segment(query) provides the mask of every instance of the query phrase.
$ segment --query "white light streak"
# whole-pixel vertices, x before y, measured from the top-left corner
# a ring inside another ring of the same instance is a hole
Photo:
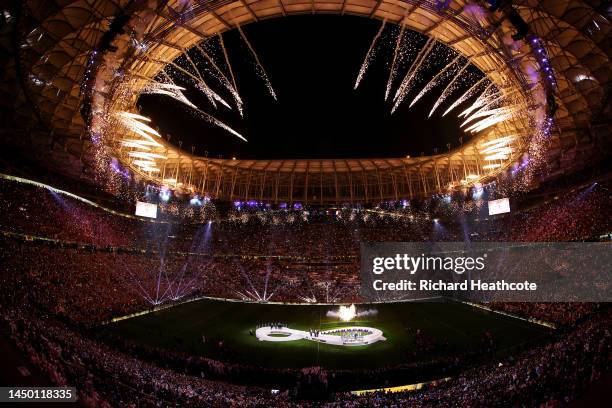
[[[151,120],[150,118],[137,114],[125,111],[121,111],[117,113],[120,116],[128,118],[140,120],[148,122],[152,121]]]
[[[167,157],[163,155],[155,153],[143,152],[129,152],[128,155],[132,157],[145,158],[145,159],[150,158],[154,158],[167,159]]]
[[[396,43],[393,56],[392,63],[387,82],[385,93],[385,101],[388,100],[389,95],[394,81],[397,73],[397,63],[399,51],[401,44],[403,40],[405,28],[406,26],[402,20],[400,31],[396,39]]]
[[[134,160],[132,163],[140,167],[150,167],[155,165],[155,163],[154,161],[144,160]]]
[[[445,77],[447,73],[453,71],[450,71],[451,67],[455,66],[462,56],[458,55],[449,63],[429,81],[426,85],[421,91],[413,100],[409,106],[411,107],[417,102],[430,90],[435,87],[440,79]]]
[[[496,154],[490,155],[485,157],[484,160],[487,161],[500,160],[504,160],[508,159],[509,156],[507,154],[497,153]]]
[[[153,140],[154,141],[149,140],[131,139],[123,139],[122,142],[129,143],[133,143],[141,145],[150,146],[154,146],[158,147],[162,146],[161,144]]]
[[[503,143],[506,144],[512,141],[517,137],[515,136],[506,136],[488,141],[481,144],[480,147],[484,147],[489,146],[495,144]]]
[[[375,46],[386,24],[386,18],[382,22],[381,26],[372,41],[361,66],[353,89],[357,89],[365,74],[375,54]]]
[[[481,79],[469,89],[459,98],[443,113],[443,117],[453,110],[458,106],[470,98],[479,90],[483,83],[489,79],[486,76]],[[488,85],[491,86],[492,84]]]
[[[150,147],[142,145],[142,144],[135,142],[125,142],[125,141],[121,143],[123,145],[121,146],[131,147],[144,150],[150,151],[151,149]]]
[[[394,98],[395,104],[390,112],[394,113],[412,88],[412,84],[425,60],[427,60],[426,56],[429,54],[434,47],[436,43],[432,38],[429,38],[425,45],[419,52],[415,60],[406,74],[396,92]]]
[[[237,28],[242,38],[251,52],[256,62],[256,69],[261,78],[264,82],[269,92],[275,101],[277,101],[277,97],[269,78],[263,66],[260,61],[258,56],[256,52],[248,40],[242,29],[240,25],[238,25]]]

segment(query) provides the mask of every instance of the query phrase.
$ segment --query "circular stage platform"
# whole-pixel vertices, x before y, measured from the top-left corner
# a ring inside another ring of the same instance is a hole
[[[265,326],[257,329],[255,335],[259,341],[280,342],[284,342],[300,340],[308,340],[331,345],[350,346],[367,345],[386,340],[381,330],[374,328],[357,326],[345,327],[329,330],[316,332],[312,332],[293,329],[286,327],[275,327]]]

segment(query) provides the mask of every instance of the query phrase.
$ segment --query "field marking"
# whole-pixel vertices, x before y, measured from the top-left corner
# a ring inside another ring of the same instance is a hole
[[[318,332],[316,335],[312,332],[303,331],[289,328],[285,326],[279,327],[264,326],[256,329],[255,335],[259,341],[278,342],[286,342],[300,340],[307,340],[325,344],[344,346],[354,346],[367,345],[386,340],[381,330],[375,328],[359,326],[342,327]],[[342,335],[331,334],[338,331],[365,331],[369,333],[354,340],[346,339]],[[275,335],[283,335],[281,336],[273,336]]]

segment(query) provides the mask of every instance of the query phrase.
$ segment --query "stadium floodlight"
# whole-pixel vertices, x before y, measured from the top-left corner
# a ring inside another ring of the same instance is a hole
[[[168,189],[163,188],[160,192],[159,195],[161,200],[165,202],[169,201],[169,200],[171,196],[171,191]]]

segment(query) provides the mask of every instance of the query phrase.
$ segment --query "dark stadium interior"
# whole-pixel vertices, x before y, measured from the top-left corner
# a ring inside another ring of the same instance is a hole
[[[601,0],[305,0],[100,0],[96,1],[16,0],[0,3],[0,406],[9,406],[306,408],[417,407],[608,407],[612,374],[612,205],[610,84],[612,80],[612,4]]]

